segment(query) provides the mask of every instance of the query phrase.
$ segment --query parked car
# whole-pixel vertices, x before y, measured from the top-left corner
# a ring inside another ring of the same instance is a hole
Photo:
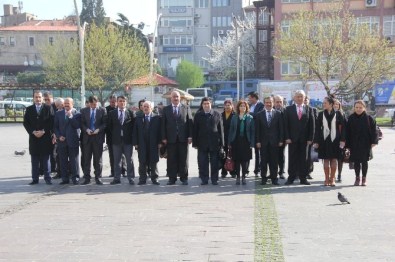
[[[11,110],[15,112],[24,112],[26,108],[27,107],[31,105],[31,103],[19,101],[0,101],[0,117],[6,117],[7,115],[7,110]]]
[[[232,97],[231,97],[227,95],[217,95],[215,100],[214,103],[214,107],[224,107],[224,102],[228,100],[231,101],[233,101]]]

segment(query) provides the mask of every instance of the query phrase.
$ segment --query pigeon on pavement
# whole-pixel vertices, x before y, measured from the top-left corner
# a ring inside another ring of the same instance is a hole
[[[22,156],[27,152],[24,150],[20,151],[15,151],[14,154],[16,155],[21,155]]]
[[[350,203],[346,197],[339,192],[338,193],[338,200],[342,203],[346,203],[350,204]]]

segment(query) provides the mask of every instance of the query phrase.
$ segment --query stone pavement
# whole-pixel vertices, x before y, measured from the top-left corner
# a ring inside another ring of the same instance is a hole
[[[352,171],[344,168],[344,182],[335,188],[322,187],[322,170],[318,162],[315,166],[313,186],[256,186],[253,177],[248,178],[247,186],[235,186],[231,177],[219,182],[220,186],[200,186],[197,170],[196,150],[190,150],[190,182],[188,186],[165,186],[165,161],[160,160],[161,185],[129,186],[125,178],[122,185],[110,186],[107,151],[104,160],[106,166],[103,173],[105,185],[69,186],[59,186],[56,179],[52,187],[41,183],[35,186],[27,186],[30,179],[30,158],[28,154],[22,157],[13,156],[15,150],[27,149],[28,138],[21,124],[1,124],[0,129],[0,261],[232,261],[395,261],[395,251],[392,243],[395,238],[394,184],[395,156],[395,129],[384,129],[384,140],[374,151],[374,158],[370,163],[367,188],[351,186],[354,179]],[[340,205],[336,199],[339,190],[349,198],[351,205]]]

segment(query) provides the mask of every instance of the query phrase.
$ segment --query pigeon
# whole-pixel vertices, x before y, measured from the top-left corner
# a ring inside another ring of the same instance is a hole
[[[21,155],[22,156],[27,152],[24,150],[20,151],[15,151],[14,154],[16,155]]]
[[[346,197],[339,192],[338,193],[338,198],[341,203],[346,203],[350,204],[350,203]]]

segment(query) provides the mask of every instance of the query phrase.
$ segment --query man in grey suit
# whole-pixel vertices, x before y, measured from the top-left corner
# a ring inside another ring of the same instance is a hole
[[[183,185],[188,185],[188,147],[192,142],[193,123],[191,111],[189,107],[180,103],[180,93],[174,90],[171,94],[171,104],[163,108],[162,123],[161,127],[162,133],[162,141],[167,147],[167,173],[169,178],[168,185],[174,185],[177,179],[178,174]]]
[[[69,184],[69,174],[68,170],[70,165],[70,171],[72,175],[72,181],[74,185],[78,185],[80,176],[79,173],[79,143],[81,115],[77,110],[73,108],[73,98],[66,98],[64,101],[64,109],[56,112],[55,117],[55,123],[54,130],[56,135],[57,145],[57,151],[59,156],[60,162],[60,166],[62,182],[60,182],[60,185]]]
[[[278,167],[278,156],[279,148],[283,145],[284,135],[284,131],[282,115],[280,111],[273,109],[274,102],[272,97],[265,97],[264,100],[265,109],[256,115],[255,120],[256,134],[256,147],[260,149],[260,153],[261,173],[261,184],[265,185],[267,181],[266,173],[267,173],[267,167],[269,164],[270,177],[273,185],[278,185],[277,173]]]
[[[105,108],[97,106],[98,100],[97,96],[91,96],[88,98],[89,106],[81,110],[81,124],[83,135],[84,162],[84,166],[83,170],[84,174],[84,182],[81,184],[85,185],[90,183],[91,176],[90,174],[91,160],[93,155],[93,164],[94,168],[95,180],[97,185],[101,185],[103,184],[101,180],[102,172],[102,163],[103,145],[105,138],[105,131],[107,120],[107,114]]]
[[[147,184],[146,183],[148,171],[150,171],[151,179],[152,183],[156,185],[161,184],[157,181],[158,175],[158,171],[157,164],[159,161],[159,152],[158,152],[162,145],[161,142],[161,128],[160,130],[161,121],[160,117],[152,112],[152,103],[149,101],[145,101],[142,106],[143,110],[143,115],[137,117],[136,122],[134,127],[133,138],[133,143],[136,148],[138,152],[139,166],[139,180],[138,184],[141,185]]]
[[[264,109],[264,107],[263,103],[259,100],[259,96],[258,93],[253,91],[248,94],[248,101],[250,108],[250,115],[254,117],[255,120],[255,116]],[[260,171],[260,149],[255,146],[254,151],[255,151],[255,155],[254,172],[255,176],[258,176],[258,174]],[[249,167],[249,162],[248,165]]]
[[[114,162],[114,178],[110,185],[120,184],[121,182],[122,155],[125,155],[127,170],[127,175],[130,185],[134,185],[133,179],[135,175],[133,159],[133,129],[135,122],[135,114],[131,111],[126,108],[126,96],[117,96],[117,109],[113,110],[109,113],[108,120],[108,129],[110,130],[111,136],[112,145]]]

